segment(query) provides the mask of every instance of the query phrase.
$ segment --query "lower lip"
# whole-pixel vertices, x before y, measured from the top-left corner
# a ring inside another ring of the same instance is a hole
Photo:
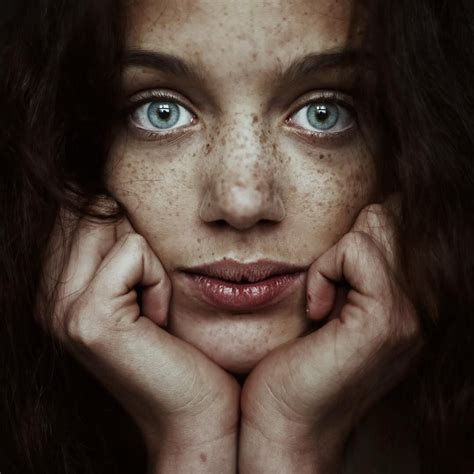
[[[187,280],[193,291],[201,299],[208,304],[222,310],[237,311],[248,311],[257,309],[268,305],[277,303],[291,293],[296,283],[303,278],[304,272],[288,274],[275,276],[261,281],[250,283],[236,283],[196,274],[187,274]]]

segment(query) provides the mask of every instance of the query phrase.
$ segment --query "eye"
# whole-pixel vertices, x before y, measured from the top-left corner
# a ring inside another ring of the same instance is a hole
[[[345,131],[353,127],[356,121],[353,112],[349,108],[339,103],[335,100],[319,99],[309,103],[302,107],[288,119],[288,123],[296,125],[310,132],[315,132],[319,134],[333,134]]]
[[[155,99],[143,103],[134,109],[130,117],[133,125],[140,129],[152,132],[157,132],[175,129],[187,126],[194,122],[194,115],[185,107],[174,100],[166,99]]]

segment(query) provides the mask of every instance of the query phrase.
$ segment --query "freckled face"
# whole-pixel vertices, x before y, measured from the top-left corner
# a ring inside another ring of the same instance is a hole
[[[310,323],[305,319],[305,275],[289,294],[275,304],[243,312],[213,307],[190,292],[182,269],[230,258],[245,263],[264,259],[307,267],[347,232],[361,209],[375,198],[374,164],[358,127],[351,93],[351,67],[346,55],[333,56],[329,62],[327,54],[357,47],[357,28],[351,29],[351,0],[225,1],[201,0],[165,2],[141,0],[130,3],[127,49],[136,51],[128,55],[123,77],[124,95],[130,110],[128,123],[120,132],[113,147],[107,171],[107,185],[114,197],[125,205],[134,229],[145,237],[165,267],[173,286],[168,331],[202,350],[222,367],[235,372],[248,372],[270,350],[307,332]],[[179,58],[180,62],[169,62],[170,54]],[[150,52],[168,55],[151,57]]]

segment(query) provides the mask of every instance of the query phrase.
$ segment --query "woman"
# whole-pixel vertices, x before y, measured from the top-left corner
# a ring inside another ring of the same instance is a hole
[[[472,59],[472,8],[467,3],[326,1],[248,2],[65,1],[43,2],[3,2],[1,26],[2,180],[2,427],[0,470],[7,473],[224,472],[318,472],[468,473],[474,468],[473,445],[473,258],[467,243],[472,241],[473,182]]]

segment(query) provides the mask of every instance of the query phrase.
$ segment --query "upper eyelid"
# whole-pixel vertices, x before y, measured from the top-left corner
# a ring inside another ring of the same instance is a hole
[[[348,108],[353,113],[355,113],[355,101],[350,95],[336,91],[324,90],[318,93],[312,92],[303,95],[291,105],[289,112],[286,112],[284,121],[287,121],[300,110],[304,107],[316,102],[319,100],[325,100],[335,102]]]
[[[147,90],[140,91],[128,96],[126,110],[128,114],[143,105],[154,100],[169,100],[177,103],[188,110],[193,116],[197,117],[198,115],[191,103],[186,97],[170,89],[145,89]]]
[[[349,94],[334,90],[326,89],[317,91],[313,90],[302,95],[295,101],[285,113],[283,119],[283,123],[288,123],[292,117],[304,107],[319,100],[325,100],[335,102],[349,109],[350,112],[357,116],[355,109],[354,100]],[[195,118],[199,118],[199,114],[195,110],[189,100],[185,96],[170,89],[164,88],[162,89],[147,89],[136,92],[128,97],[128,104],[125,111],[127,115],[138,109],[142,105],[147,103],[155,99],[168,99],[174,101],[188,110]]]

